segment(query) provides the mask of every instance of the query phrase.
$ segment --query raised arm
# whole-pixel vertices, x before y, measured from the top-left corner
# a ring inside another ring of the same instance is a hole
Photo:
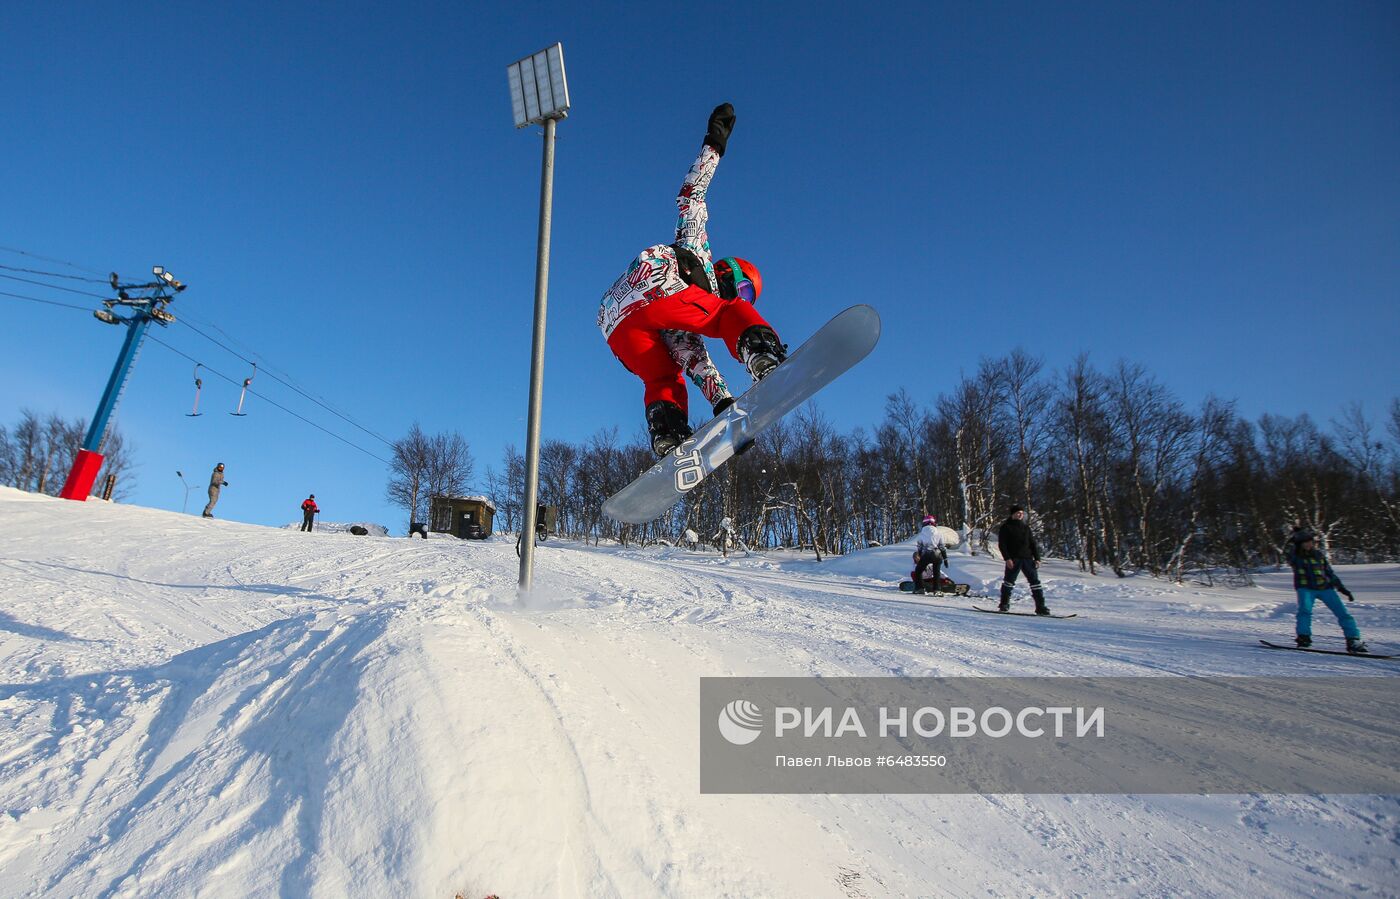
[[[708,216],[706,196],[711,179],[724,152],[735,121],[733,107],[726,102],[717,107],[711,114],[701,151],[685,177],[677,199],[679,211],[676,234],[676,246],[694,253],[700,260],[713,291],[716,286],[713,273],[712,256],[707,230]]]

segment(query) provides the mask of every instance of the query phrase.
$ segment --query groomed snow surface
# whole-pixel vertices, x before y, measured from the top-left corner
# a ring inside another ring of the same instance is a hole
[[[1081,614],[1068,622],[976,614],[964,600],[915,600],[894,590],[908,568],[908,546],[880,548],[820,563],[791,553],[732,558],[676,549],[596,548],[553,540],[539,547],[534,595],[518,601],[513,541],[409,540],[266,528],[121,505],[61,501],[0,489],[0,896],[129,896],[540,897],[1396,895],[1400,887],[1400,799],[1374,796],[711,796],[698,794],[698,678],[708,675],[1398,675],[1400,663],[1263,650],[1256,640],[1290,638],[1293,600],[1287,573],[1265,575],[1261,587],[1179,587],[1147,578],[1087,577],[1067,562],[1044,566],[1052,609]],[[1400,650],[1400,565],[1342,569],[1359,598],[1353,609],[1375,651]],[[982,593],[996,585],[999,562],[953,554],[952,571]],[[1318,646],[1341,645],[1334,620],[1318,608]]]

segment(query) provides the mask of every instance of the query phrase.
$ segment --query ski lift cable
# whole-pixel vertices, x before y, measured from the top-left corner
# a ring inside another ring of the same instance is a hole
[[[326,402],[316,398],[289,381],[274,373],[264,364],[263,369],[270,377],[344,421],[392,448],[394,443],[379,434],[360,424],[345,414],[332,407]],[[230,347],[182,318],[176,321],[248,364],[253,365],[256,371],[258,366],[257,362]]]
[[[276,368],[270,366],[262,355],[248,348],[249,352],[263,361],[264,371],[272,378],[320,407],[389,447],[393,448],[393,441],[354,420],[350,415],[338,409],[322,397],[317,397],[293,382],[290,375],[278,376]],[[182,314],[178,321],[227,351],[256,368],[258,363],[203,331],[190,322],[189,316]],[[57,290],[107,300],[109,296],[0,273],[0,277]],[[25,269],[0,264],[1,269],[58,277],[76,277],[56,273]],[[239,342],[218,326],[201,322],[225,335],[232,343]],[[37,258],[46,258],[16,250],[10,250]],[[59,260],[49,260],[63,264],[73,265]],[[80,279],[104,282],[98,279]]]
[[[59,302],[51,300],[17,294],[4,291],[0,291],[0,296],[4,296],[24,300],[71,309],[87,312],[91,312],[91,307]]]
[[[102,284],[109,283],[109,279],[101,279],[78,275],[73,275],[28,268],[0,264],[0,269],[17,272],[37,275]]]
[[[335,408],[327,401],[312,395],[291,381],[289,376],[281,377],[264,361],[264,371],[272,378],[321,408],[391,448],[395,444],[382,435],[368,428],[356,421],[347,414]],[[98,294],[11,275],[0,273],[0,277],[61,291],[105,300],[110,298],[107,294]],[[179,322],[243,361],[253,365],[256,371],[258,363],[191,324],[183,315]],[[73,309],[88,311],[85,307],[0,291],[1,295]],[[56,277],[75,277],[58,274],[18,268],[0,264],[0,268]],[[8,250],[37,258],[46,258],[1,246],[0,250]],[[228,335],[216,326],[210,325],[222,333]],[[60,260],[48,260],[69,264]],[[252,353],[262,359],[261,354]]]
[[[46,256],[7,246],[0,246],[0,251],[2,251],[51,263],[67,266],[79,271],[84,271],[96,275],[100,275],[104,273],[95,269],[64,260]],[[106,277],[100,279],[99,283],[106,283]]]
[[[391,464],[389,461],[341,436],[264,395],[258,394],[250,389],[249,393],[294,417],[351,447],[385,464]],[[198,361],[193,357],[161,339],[156,334],[148,333],[148,338],[190,361],[202,366],[205,370],[236,386],[241,386],[242,382]]]
[[[391,464],[388,460],[352,442],[286,407],[264,395],[248,390],[249,393],[355,449],[385,464]],[[148,332],[147,337],[198,366],[216,375],[225,381],[239,387],[241,382],[200,362],[193,357],[167,343],[154,334]],[[0,296],[4,296],[84,312],[90,312],[90,307],[81,306],[1,291]]]
[[[258,353],[251,347],[245,344],[214,322],[206,321],[186,313],[181,319],[196,324],[202,327],[216,331],[220,334],[233,346],[257,358],[269,370],[275,370],[262,355]]]
[[[0,278],[3,278],[44,287],[50,289],[92,297],[105,300],[110,298],[110,294],[99,294],[58,285],[49,284],[44,282],[12,275],[0,273]]]
[[[244,361],[256,365],[260,365],[268,375],[296,392],[390,447],[395,444],[382,435],[354,421],[349,414],[338,408],[323,396],[311,393],[306,389],[297,384],[290,374],[271,364],[267,357],[237,339],[216,324],[202,321],[185,313],[179,320],[207,339]],[[221,334],[232,344],[247,352],[253,359],[242,355],[233,348],[200,331],[194,324],[213,329]]]

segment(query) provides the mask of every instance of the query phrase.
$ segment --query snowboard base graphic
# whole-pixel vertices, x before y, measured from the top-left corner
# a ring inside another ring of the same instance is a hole
[[[604,503],[603,513],[620,522],[640,525],[658,518],[714,471],[750,445],[762,430],[807,400],[868,355],[880,339],[880,318],[872,306],[861,304],[845,309],[821,328],[766,377],[736,399],[732,406],[697,430],[692,436]]]

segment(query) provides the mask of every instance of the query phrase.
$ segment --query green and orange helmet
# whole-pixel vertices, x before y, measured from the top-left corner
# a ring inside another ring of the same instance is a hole
[[[719,289],[719,295],[725,299],[742,299],[752,303],[756,302],[762,290],[762,281],[760,273],[754,265],[746,260],[735,257],[726,257],[714,263],[714,270]]]

